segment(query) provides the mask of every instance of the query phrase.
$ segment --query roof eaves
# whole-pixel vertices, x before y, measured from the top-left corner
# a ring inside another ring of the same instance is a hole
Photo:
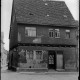
[[[33,25],[37,26],[35,25],[44,26],[54,26],[63,27],[67,28],[65,27],[70,27],[77,28],[77,26],[75,25],[70,25],[66,24],[68,25],[58,24],[45,24],[47,23],[43,24],[37,24],[27,23],[21,22],[17,22],[17,24],[28,25]]]

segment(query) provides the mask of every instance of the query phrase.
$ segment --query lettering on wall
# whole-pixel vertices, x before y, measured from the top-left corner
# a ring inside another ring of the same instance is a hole
[[[33,43],[41,43],[41,38],[35,38],[33,41]]]

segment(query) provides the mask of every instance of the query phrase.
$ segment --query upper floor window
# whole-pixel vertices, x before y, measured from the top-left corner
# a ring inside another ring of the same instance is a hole
[[[53,29],[49,29],[49,37],[53,37],[54,35]]]
[[[66,39],[69,39],[70,37],[70,30],[66,30]]]
[[[60,30],[59,29],[55,29],[55,38],[60,38]]]
[[[21,41],[21,35],[19,31],[18,34],[18,41]]]
[[[34,27],[25,27],[25,35],[31,37],[36,37],[36,28]]]

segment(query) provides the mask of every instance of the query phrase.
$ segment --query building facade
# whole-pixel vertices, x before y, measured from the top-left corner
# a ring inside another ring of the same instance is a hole
[[[77,48],[76,50],[77,43],[77,39],[76,34],[78,27],[74,19],[66,5],[65,2],[61,1],[53,1],[35,0],[15,0],[13,1],[12,12],[10,30],[10,37],[9,35],[10,43],[9,58],[9,66],[8,64],[9,69],[15,68],[21,70],[19,69],[34,70],[47,70],[51,69],[56,70],[77,70]]]

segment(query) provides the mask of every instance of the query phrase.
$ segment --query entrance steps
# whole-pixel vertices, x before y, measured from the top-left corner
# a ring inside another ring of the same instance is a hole
[[[27,69],[26,70],[24,69],[20,69],[16,72],[18,72],[22,74],[35,75],[63,75],[64,74],[65,75],[78,74],[78,72],[69,72],[63,71],[59,72],[61,71],[51,70],[46,70],[34,69],[36,70],[29,69],[31,70]]]

